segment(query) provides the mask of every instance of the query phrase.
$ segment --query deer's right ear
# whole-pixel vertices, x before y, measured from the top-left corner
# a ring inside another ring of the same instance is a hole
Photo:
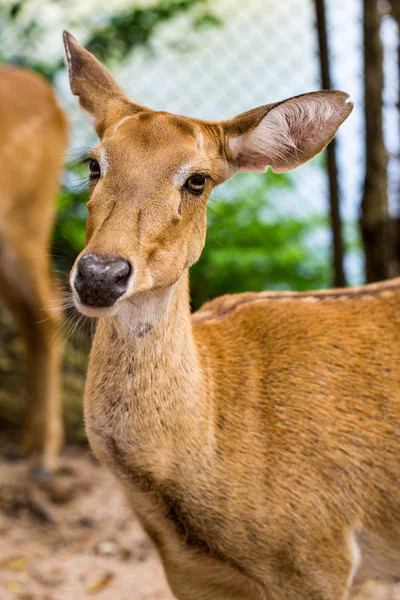
[[[91,53],[81,46],[69,32],[64,31],[63,36],[71,90],[74,95],[78,96],[81,107],[87,112],[93,121],[97,133],[101,138],[106,128],[126,115],[133,114],[145,108],[137,104],[125,94],[108,71]]]

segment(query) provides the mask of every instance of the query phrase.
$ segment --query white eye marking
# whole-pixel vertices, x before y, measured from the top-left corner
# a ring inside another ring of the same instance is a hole
[[[203,135],[200,131],[197,135],[197,146],[200,151],[203,149]]]
[[[99,162],[101,171],[101,175],[104,176],[106,175],[108,166],[108,162],[107,155],[104,149],[101,149],[100,154],[100,158]]]
[[[179,167],[172,177],[172,182],[175,187],[181,187],[186,181],[190,174],[193,167],[193,163],[185,163]]]
[[[114,128],[113,133],[115,134],[118,129],[126,120],[130,119],[135,115],[129,115],[124,117],[118,122]]]

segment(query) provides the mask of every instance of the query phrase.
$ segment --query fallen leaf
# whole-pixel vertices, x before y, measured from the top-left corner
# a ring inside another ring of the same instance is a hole
[[[10,584],[9,582],[8,588],[10,591],[16,594],[18,594],[23,590],[23,586],[20,583],[16,582],[11,582]]]
[[[86,593],[89,594],[95,594],[105,589],[111,582],[115,575],[111,572],[107,572],[99,579],[95,582],[89,585],[86,589]]]
[[[27,568],[28,564],[28,560],[24,557],[20,556],[22,557],[16,557],[3,561],[0,565],[1,568],[6,570],[15,571],[25,570]]]

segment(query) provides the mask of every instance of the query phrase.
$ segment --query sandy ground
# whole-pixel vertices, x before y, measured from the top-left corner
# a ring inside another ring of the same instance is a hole
[[[52,484],[34,484],[27,481],[27,467],[25,463],[0,460],[0,600],[79,600],[94,597],[100,600],[172,600],[157,553],[128,508],[118,485],[112,477],[92,459],[86,450],[76,449],[69,452]]]
[[[60,469],[52,483],[33,483],[27,478],[27,463],[0,459],[0,600],[84,600],[92,597],[101,600],[172,600],[157,553],[127,506],[120,488],[111,475],[96,463],[86,449],[69,449]],[[394,585],[388,586],[370,581],[357,600],[400,600],[400,587]]]

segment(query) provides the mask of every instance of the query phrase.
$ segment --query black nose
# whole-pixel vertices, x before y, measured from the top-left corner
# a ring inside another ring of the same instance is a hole
[[[81,302],[86,305],[100,307],[108,307],[114,304],[115,301],[126,292],[129,278],[132,270],[130,263],[126,260],[118,257],[103,257],[95,254],[87,253],[79,260],[74,281],[74,287],[78,295]]]

